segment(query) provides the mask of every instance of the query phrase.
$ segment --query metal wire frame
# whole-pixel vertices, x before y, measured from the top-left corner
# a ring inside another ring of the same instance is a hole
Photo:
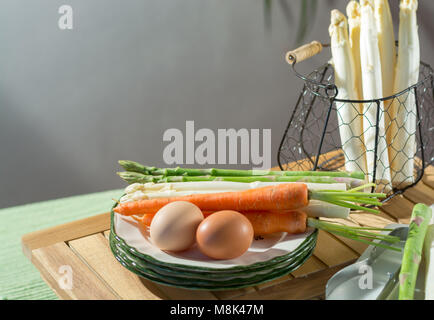
[[[424,142],[424,132],[428,135],[434,133],[434,124],[430,124],[434,119],[432,114],[422,115],[419,98],[418,90],[425,92],[429,90],[431,101],[423,102],[430,105],[428,110],[433,113],[434,107],[434,81],[433,70],[428,64],[421,62],[421,72],[420,81],[414,85],[392,96],[369,100],[349,100],[336,98],[338,94],[338,89],[333,81],[333,68],[330,64],[326,64],[306,76],[298,72],[296,68],[296,60],[294,56],[292,68],[297,77],[304,81],[304,85],[303,90],[299,97],[295,107],[291,115],[280,144],[277,157],[279,166],[283,171],[285,165],[290,162],[302,160],[295,157],[285,157],[284,152],[291,147],[288,139],[289,132],[294,122],[297,130],[297,125],[301,124],[298,147],[300,155],[303,155],[304,160],[308,159],[312,166],[312,171],[321,170],[335,170],[342,167],[331,167],[328,165],[343,155],[339,155],[319,163],[320,157],[323,151],[328,128],[330,129],[330,119],[335,103],[366,104],[376,104],[376,109],[375,138],[373,178],[374,184],[377,180],[377,165],[379,136],[380,106],[382,102],[392,101],[407,94],[407,99],[411,92],[415,98],[416,116],[417,126],[415,136],[415,143],[419,142],[419,146],[421,165],[416,171],[416,176],[413,183],[400,187],[394,187],[388,193],[388,197],[382,201],[390,200],[394,196],[401,193],[417,184],[422,178],[424,174],[426,166],[434,163],[434,151],[428,152],[428,159],[425,151],[427,146]],[[309,120],[314,110],[313,106],[320,103],[327,105],[327,109],[323,126],[319,131],[321,132],[316,150],[308,150],[304,136],[305,131],[310,129],[310,124]],[[428,118],[428,128],[423,128],[423,124],[421,118]],[[300,105],[304,103],[307,109],[300,112]],[[311,99],[305,104],[304,100],[309,93]],[[307,169],[299,162],[302,169]],[[333,144],[338,148],[338,144]]]

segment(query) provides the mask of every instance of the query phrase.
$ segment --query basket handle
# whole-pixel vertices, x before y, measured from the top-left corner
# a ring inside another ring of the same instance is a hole
[[[295,61],[297,62],[301,62],[314,56],[322,51],[323,46],[320,42],[316,41],[312,41],[312,42],[304,45],[294,50],[290,51],[286,53],[285,59],[288,63],[292,65]]]

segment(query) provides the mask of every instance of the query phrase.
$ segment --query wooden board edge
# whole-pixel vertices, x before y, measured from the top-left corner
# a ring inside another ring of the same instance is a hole
[[[101,214],[52,227],[36,231],[26,234],[21,237],[21,244],[24,255],[30,260],[32,260],[32,250],[52,245],[59,242],[65,242],[89,235],[105,231],[110,228],[110,213],[106,212]]]
[[[65,242],[60,242],[53,245],[36,249],[32,251],[32,262],[39,271],[46,282],[61,299],[70,300],[98,300],[102,299],[115,300],[121,299],[119,295],[102,279],[78,256],[70,249]],[[72,287],[67,289],[60,288],[59,284],[65,273],[59,267],[70,267]],[[85,277],[82,270],[86,270],[89,272]],[[86,296],[91,292],[91,296]]]
[[[120,264],[111,252],[107,238],[101,233],[97,233],[92,235],[69,241],[68,246],[75,255],[88,267],[90,271],[97,275],[99,279],[105,283],[109,287],[122,299],[133,300],[159,300],[167,296],[160,290],[155,285],[150,288],[146,285],[145,289],[143,283],[138,275],[128,270]]]
[[[51,276],[46,272],[42,269],[38,269],[41,278],[47,285],[56,295],[59,299],[64,300],[71,300],[71,298],[62,290],[59,287]]]

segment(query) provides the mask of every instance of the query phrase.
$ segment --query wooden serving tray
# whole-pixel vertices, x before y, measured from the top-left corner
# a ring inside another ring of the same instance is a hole
[[[324,297],[326,283],[330,277],[342,268],[354,262],[368,246],[358,242],[329,234],[323,231],[319,232],[317,243],[313,256],[303,265],[289,275],[261,285],[242,289],[226,291],[200,291],[181,289],[157,284],[136,275],[121,266],[111,253],[108,241],[110,222],[110,213],[104,213],[88,218],[24,235],[21,240],[24,253],[32,262],[40,272],[43,279],[61,299],[320,299]],[[383,227],[391,223],[408,223],[414,203],[420,203],[434,204],[434,167],[428,167],[422,181],[402,195],[395,197],[381,208],[381,215],[354,212],[349,219],[333,219],[348,225],[360,226]],[[72,269],[72,288],[62,289],[62,281],[64,274],[61,267],[66,265]]]

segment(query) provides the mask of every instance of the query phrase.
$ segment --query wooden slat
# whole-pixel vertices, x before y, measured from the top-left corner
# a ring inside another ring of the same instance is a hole
[[[157,284],[158,289],[165,293],[170,299],[177,300],[215,300],[218,298],[212,293],[214,292],[206,291],[191,290],[185,289],[172,287],[170,286],[166,286]]]
[[[265,283],[260,284],[256,286],[255,287],[256,290],[261,290],[265,288],[279,284],[283,282],[289,281],[293,279],[293,276],[291,275],[286,275],[282,277],[281,277]]]
[[[344,160],[343,156],[339,156],[343,153],[339,150],[335,150],[321,155],[320,154],[318,163],[321,164],[328,160],[326,167],[330,167],[334,168],[341,167],[343,168]],[[284,165],[284,169],[289,170],[312,170],[313,166],[312,162],[308,159],[302,159],[304,160],[295,161]],[[280,167],[275,167],[271,170],[280,170]],[[312,157],[313,163],[317,157]],[[336,159],[329,160],[333,158]]]
[[[59,298],[63,300],[70,300],[70,296],[63,290],[61,290],[59,286],[55,283],[55,281],[49,279],[51,278],[45,270],[41,270],[40,273],[40,275],[41,277],[50,288],[57,296]]]
[[[422,181],[428,186],[433,189],[434,189],[434,166],[430,166],[426,168],[425,167],[424,177],[423,175]]]
[[[423,183],[433,189],[434,189],[434,166],[430,165],[432,166],[425,167],[423,177],[422,175],[422,179]],[[422,162],[420,158],[416,157],[415,160],[415,165],[419,167],[423,166],[422,165]],[[414,173],[417,175],[417,172]]]
[[[396,223],[395,219],[389,217],[385,217],[380,214],[380,215],[368,213],[355,213],[350,215],[352,219],[362,226],[372,227],[379,228],[383,228],[387,225],[394,223]]]
[[[431,188],[434,189],[434,174],[429,174],[424,175],[424,176],[422,180],[424,183],[425,184]]]
[[[90,272],[88,266],[79,259],[64,242],[60,242],[53,245],[33,250],[32,255],[32,260],[39,270],[44,270],[44,276],[49,282],[52,287],[59,287],[58,291],[62,298],[69,297],[69,299],[85,299],[89,300],[100,299],[104,299],[111,300],[120,298],[100,279],[94,273]],[[65,275],[58,272],[62,266],[69,266],[72,270],[72,289],[61,289],[58,285]]]
[[[156,300],[167,297],[160,292],[154,292],[143,285],[138,276],[123,267],[114,257],[110,250],[108,242],[104,235],[100,233],[71,241],[70,240],[69,245],[77,255],[85,261],[87,265],[103,279],[118,295],[124,299],[137,299]]]
[[[423,203],[429,205],[433,204],[434,202],[434,193],[433,189],[426,185],[421,181],[415,186],[407,190],[404,194],[405,197],[411,201],[415,203]]]
[[[328,233],[320,230],[318,234],[317,244],[314,253],[315,256],[328,266],[331,267],[349,262],[349,261],[354,262],[359,256],[351,249],[347,246],[337,240],[332,236]]]
[[[361,254],[365,251],[368,246],[369,245],[357,241],[340,236],[338,236],[332,235],[336,238],[355,251],[359,254]],[[341,225],[353,227],[360,227],[360,224],[353,220],[352,221],[350,217],[346,219],[337,219],[325,218],[321,218],[322,221],[324,221],[332,223],[337,223]]]
[[[362,215],[367,218],[364,220],[362,220],[366,223],[371,223],[371,222],[375,224],[378,223],[383,223],[380,221],[391,221],[396,222],[397,220],[393,216],[389,215],[386,211],[382,210],[382,206],[378,208],[379,212],[374,214],[363,211],[352,211],[349,218],[352,221],[358,224],[361,222],[356,219]]]
[[[110,226],[110,213],[104,213],[87,218],[38,231],[27,234],[22,237],[22,248],[25,255],[31,260],[32,255],[31,253],[34,248],[35,249],[49,246],[57,243],[71,240],[108,230]]]
[[[335,237],[341,242],[348,246],[349,247],[360,255],[367,249],[368,245],[364,243],[354,240],[346,238],[341,236],[337,236],[333,235]]]
[[[324,296],[324,290],[328,280],[338,271],[349,264],[349,262],[314,273],[309,275],[308,280],[303,277],[284,282],[283,283],[241,296],[235,297],[235,299],[250,299],[255,300],[262,299],[289,299],[293,300],[304,299],[309,299]]]
[[[349,217],[345,219],[341,218],[320,218],[321,221],[329,222],[331,223],[335,223],[346,226],[355,227],[359,227],[360,225],[356,222],[350,219],[350,215]]]
[[[317,272],[327,269],[327,265],[314,256],[311,256],[304,264],[297,269],[291,273],[294,277],[298,278],[302,277],[306,277],[311,274]]]
[[[240,289],[233,290],[217,291],[213,291],[213,293],[218,299],[223,300],[234,299],[238,297],[244,296],[246,295],[258,291],[253,287],[249,287]]]
[[[407,199],[401,195],[397,195],[390,201],[384,204],[381,208],[381,210],[386,212],[390,215],[397,219],[398,223],[404,223],[408,224],[410,219],[410,214],[411,214],[414,203]]]

